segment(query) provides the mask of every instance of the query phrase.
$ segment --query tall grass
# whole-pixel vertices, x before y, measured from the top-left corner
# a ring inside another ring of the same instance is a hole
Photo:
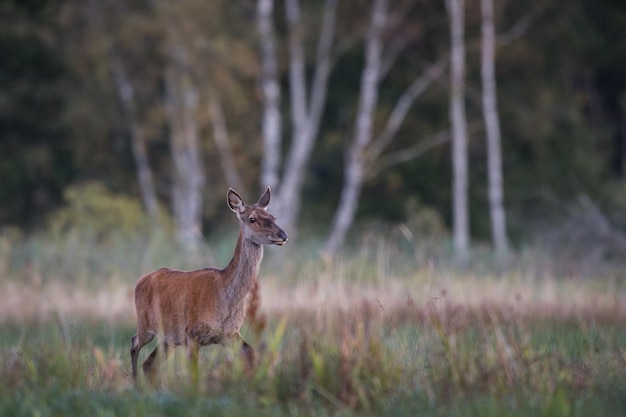
[[[405,225],[388,229],[372,228],[354,240],[348,250],[330,259],[311,238],[290,241],[290,248],[267,249],[261,273],[261,299],[253,319],[243,329],[244,337],[256,347],[256,366],[252,373],[246,370],[237,350],[214,346],[202,349],[199,385],[191,386],[182,349],[160,367],[159,382],[153,387],[141,378],[138,388],[131,384],[129,350],[135,322],[132,290],[138,276],[162,266],[187,269],[210,265],[224,266],[231,257],[236,234],[219,235],[197,254],[181,254],[166,231],[130,227],[130,231],[65,227],[28,237],[6,230],[0,233],[0,382],[0,415],[22,416],[125,415],[290,415],[407,415],[556,416],[626,415],[626,295],[623,271],[602,269],[584,275],[550,259],[549,254],[528,250],[514,255],[504,269],[485,249],[477,249],[472,263],[461,269],[453,263],[444,237],[420,242]],[[150,353],[150,345],[142,353],[142,360]]]
[[[592,316],[564,322],[559,320],[525,320],[513,314],[492,309],[472,310],[443,300],[421,309],[409,304],[391,311],[371,303],[348,309],[319,312],[293,311],[270,315],[269,323],[257,342],[257,366],[252,374],[246,371],[237,351],[218,347],[203,349],[200,366],[203,374],[197,387],[190,386],[182,351],[161,366],[158,386],[150,386],[142,380],[138,389],[129,381],[128,339],[133,327],[113,323],[60,317],[44,323],[14,323],[2,325],[0,368],[0,415],[186,415],[243,413],[253,415],[358,415],[363,414],[490,415],[622,415],[626,410],[624,347],[626,332],[619,321],[596,324]]]

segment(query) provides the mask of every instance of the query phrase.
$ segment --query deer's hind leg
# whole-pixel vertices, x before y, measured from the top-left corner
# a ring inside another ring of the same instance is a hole
[[[131,347],[130,352],[131,358],[132,374],[133,380],[136,384],[137,378],[137,364],[139,353],[143,346],[144,346],[154,339],[155,335],[153,332],[141,333],[141,335],[139,332],[132,336],[131,341]]]

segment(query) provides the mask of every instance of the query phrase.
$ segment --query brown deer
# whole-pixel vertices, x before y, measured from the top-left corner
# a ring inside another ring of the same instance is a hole
[[[214,344],[225,345],[240,342],[248,367],[252,366],[254,351],[242,338],[239,332],[246,315],[246,297],[256,280],[263,255],[263,245],[284,245],[288,236],[275,222],[275,217],[266,211],[270,201],[270,190],[268,186],[255,205],[247,206],[242,199],[233,189],[228,189],[227,204],[240,220],[240,230],[233,257],[225,269],[207,268],[186,272],[162,268],[140,278],[135,287],[135,301],[137,316],[137,333],[132,337],[130,349],[133,381],[137,382],[137,361],[141,348],[158,336],[160,342],[143,364],[144,373],[150,380],[154,380],[156,359],[164,360],[176,346],[186,346],[192,378],[197,381],[199,347]]]

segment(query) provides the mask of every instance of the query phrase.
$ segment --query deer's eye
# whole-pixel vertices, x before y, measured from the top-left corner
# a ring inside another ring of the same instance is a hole
[[[248,219],[249,223],[251,223],[251,224],[256,222],[256,218],[252,217]]]

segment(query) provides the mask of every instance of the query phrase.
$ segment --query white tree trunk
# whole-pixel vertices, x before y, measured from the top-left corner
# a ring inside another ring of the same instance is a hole
[[[281,91],[278,76],[278,68],[272,18],[274,5],[274,0],[259,0],[257,6],[257,25],[260,41],[261,62],[262,68],[260,82],[263,98],[263,108],[262,131],[264,148],[260,179],[261,188],[269,186],[276,190],[279,182],[279,174],[281,155],[281,140],[282,118],[280,110],[280,97]]]
[[[465,92],[465,56],[464,33],[464,0],[446,0],[446,4],[450,22],[451,54],[450,79],[450,117],[452,128],[453,197],[452,201],[454,246],[458,261],[467,261],[469,246],[469,220],[468,197],[468,146],[467,127],[464,98]]]
[[[397,135],[412,105],[442,73],[446,63],[444,59],[433,64],[421,75],[412,82],[398,99],[391,112],[384,128],[379,135],[373,138],[373,123],[380,81],[391,67],[393,59],[389,55],[400,54],[399,49],[387,53],[387,57],[383,56],[382,32],[388,20],[387,0],[374,2],[366,43],[366,61],[361,82],[361,93],[353,142],[348,151],[344,173],[344,184],[339,203],[325,248],[326,253],[335,253],[343,244],[348,231],[354,220],[360,194],[363,184],[372,172],[372,168],[376,160]],[[365,173],[366,166],[370,167]]]
[[[187,249],[193,251],[198,250],[202,237],[201,227],[202,213],[202,191],[205,181],[199,146],[199,135],[198,114],[199,98],[184,60],[184,52],[179,49],[174,51],[171,62],[166,70],[165,84],[166,90],[165,98],[168,123],[170,130],[170,144],[174,170],[174,180],[172,188],[172,204],[175,224],[178,241]]]
[[[355,125],[354,138],[347,155],[344,173],[344,184],[338,207],[333,220],[331,231],[325,246],[326,252],[331,254],[336,252],[343,244],[348,230],[354,218],[362,185],[364,174],[365,152],[367,145],[372,141],[373,118],[378,99],[378,90],[382,65],[382,53],[383,49],[382,34],[386,24],[388,0],[375,0],[372,9],[365,47],[365,66],[362,74],[359,100]]]
[[[305,175],[318,132],[323,108],[326,98],[327,87],[330,70],[330,56],[334,34],[334,30],[336,7],[336,0],[326,0],[324,15],[320,30],[316,65],[309,94],[307,90],[302,34],[300,24],[300,12],[298,0],[286,0],[286,13],[289,29],[289,75],[291,99],[292,127],[292,141],[275,204],[274,209],[284,228],[294,234],[300,212],[302,189]]]
[[[299,0],[286,0],[285,4],[287,21],[289,29],[288,41],[289,51],[289,72],[290,104],[292,128],[292,136],[290,149],[274,207],[276,214],[284,228],[292,234],[295,228],[300,206],[300,191],[304,175],[304,171],[308,165],[308,157],[313,144],[313,138],[308,130],[307,113],[306,80],[304,54],[302,43],[302,31],[300,27],[300,17]]]
[[[241,192],[245,190],[236,165],[235,158],[230,143],[228,131],[221,103],[218,97],[212,94],[209,100],[209,113],[212,127],[213,135],[218,152],[220,156],[220,161],[225,178],[229,186]]]
[[[495,69],[495,34],[493,12],[493,0],[481,0],[482,22],[482,44],[481,65],[483,110],[486,132],[488,159],[489,200],[492,236],[493,243],[497,253],[500,257],[504,257],[508,250],[506,227],[505,212],[503,205],[503,184],[500,125],[497,104]]]
[[[149,163],[145,141],[144,131],[138,119],[135,100],[135,91],[133,86],[122,63],[114,54],[111,58],[111,62],[113,77],[118,93],[125,121],[130,134],[132,152],[137,172],[137,177],[144,206],[147,213],[152,219],[156,219],[158,215],[158,205],[152,172]]]

